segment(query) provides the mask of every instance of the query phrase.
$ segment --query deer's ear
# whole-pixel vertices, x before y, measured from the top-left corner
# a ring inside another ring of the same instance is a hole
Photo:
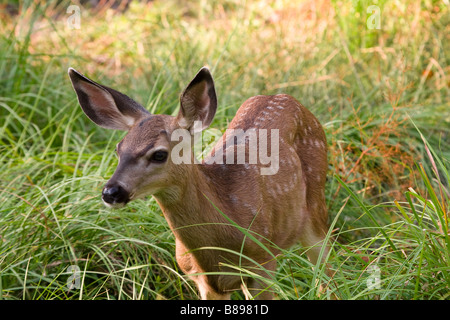
[[[190,130],[192,133],[203,130],[211,124],[217,109],[217,101],[213,78],[208,68],[203,67],[197,74],[184,91],[181,96],[180,101],[180,110],[177,116],[177,120],[180,127]],[[202,126],[194,126],[194,121],[200,121]]]
[[[121,130],[128,130],[140,119],[150,114],[139,104],[127,96],[117,91],[97,83],[84,76],[73,68],[69,68],[68,73],[75,91],[77,95],[79,103],[86,115],[95,123],[103,128]]]

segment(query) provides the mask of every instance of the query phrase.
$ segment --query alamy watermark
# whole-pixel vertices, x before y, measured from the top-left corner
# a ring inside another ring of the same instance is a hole
[[[173,148],[171,152],[171,159],[174,164],[199,164],[203,162],[207,164],[235,164],[256,165],[258,163],[267,167],[260,167],[260,171],[261,175],[273,175],[277,173],[279,169],[279,157],[280,144],[279,129],[257,129],[251,128],[247,130],[239,129],[227,129],[222,139],[224,139],[223,144],[217,144],[207,156],[203,149],[207,147],[213,137],[216,143],[220,138],[220,131],[213,131],[205,130],[206,134],[195,128],[202,128],[202,121],[194,121],[194,127],[193,134],[188,130],[182,128],[174,130],[171,136],[171,141],[180,141]],[[194,153],[194,158],[191,157],[192,149]],[[208,137],[205,144],[205,136]]]
[[[376,265],[370,265],[367,270],[369,274],[369,276],[366,281],[367,287],[370,290],[377,290],[381,289],[381,272],[380,268]]]
[[[367,18],[367,28],[371,30],[374,29],[380,29],[381,27],[381,10],[379,6],[375,5],[371,5],[367,7],[367,13],[371,15]]]
[[[66,21],[67,23],[67,27],[70,29],[80,29],[81,27],[81,11],[79,6],[75,5],[71,5],[67,8],[66,13],[70,14]]]
[[[71,274],[68,278],[66,283],[68,291],[75,289],[80,289],[81,285],[81,273],[80,268],[76,265],[70,265],[67,270],[68,273]]]

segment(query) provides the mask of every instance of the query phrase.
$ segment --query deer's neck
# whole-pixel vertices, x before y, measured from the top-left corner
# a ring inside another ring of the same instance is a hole
[[[212,203],[219,208],[222,206],[218,202],[220,198],[216,191],[211,186],[208,178],[202,169],[202,165],[198,164],[196,165],[187,165],[179,166],[178,180],[169,188],[154,196],[161,208],[169,225],[176,236],[187,236],[191,238],[198,234],[198,236],[203,237],[200,233],[205,232],[226,232],[224,224],[225,221],[220,212],[215,209]]]

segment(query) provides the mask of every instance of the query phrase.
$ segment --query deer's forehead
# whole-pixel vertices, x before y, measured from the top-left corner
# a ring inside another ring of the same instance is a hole
[[[169,140],[170,121],[162,117],[154,115],[147,117],[136,123],[136,125],[132,127],[128,133],[118,145],[119,151],[124,150],[137,154],[144,153],[158,144],[158,143]]]

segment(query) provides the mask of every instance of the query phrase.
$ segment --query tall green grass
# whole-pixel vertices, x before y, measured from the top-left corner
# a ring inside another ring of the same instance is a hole
[[[449,158],[448,144],[450,128],[447,42],[448,8],[444,3],[429,1],[397,3],[378,1],[382,11],[381,30],[369,30],[366,25],[368,2],[288,1],[267,2],[249,1],[194,1],[186,4],[175,1],[154,1],[149,4],[133,3],[124,13],[111,9],[81,7],[81,30],[68,29],[66,23],[68,2],[25,2],[1,7],[0,38],[0,299],[198,299],[196,288],[179,270],[174,258],[174,239],[154,199],[134,201],[122,210],[109,210],[101,204],[100,190],[116,166],[114,147],[124,133],[98,129],[83,115],[65,72],[71,66],[104,84],[118,89],[135,98],[151,112],[173,114],[177,112],[179,93],[200,67],[206,64],[212,67],[219,98],[219,109],[212,127],[223,130],[243,101],[252,95],[284,92],[292,95],[313,111],[324,125],[328,140],[330,166],[326,197],[330,215],[329,241],[332,249],[326,259],[333,273],[326,275],[323,266],[312,266],[304,253],[309,249],[296,246],[275,257],[278,263],[277,274],[262,279],[255,270],[232,266],[241,277],[258,277],[281,299],[449,299]],[[68,290],[68,280],[74,279],[69,266],[79,267],[79,289]],[[243,299],[242,293],[234,293],[233,299]],[[250,240],[255,234],[242,230]]]

